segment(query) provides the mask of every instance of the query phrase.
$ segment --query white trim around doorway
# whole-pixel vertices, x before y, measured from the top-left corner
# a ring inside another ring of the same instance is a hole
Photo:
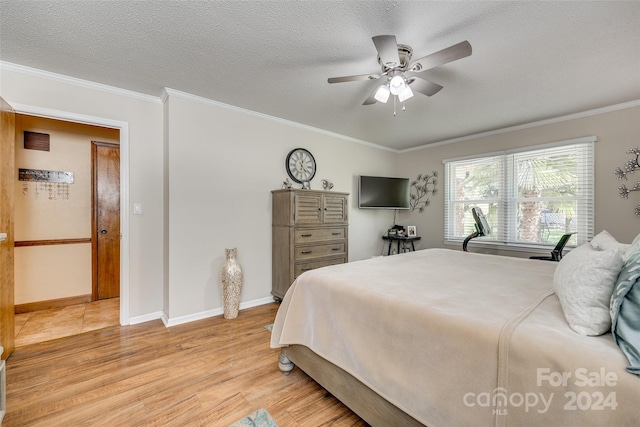
[[[121,225],[120,258],[120,325],[129,325],[129,290],[130,286],[129,279],[130,259],[129,208],[129,124],[126,122],[51,109],[17,103],[6,100],[16,113],[77,123],[113,128],[120,130],[120,204]]]

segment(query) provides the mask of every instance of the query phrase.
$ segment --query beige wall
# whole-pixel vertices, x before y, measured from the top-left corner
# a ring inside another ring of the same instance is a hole
[[[22,168],[74,172],[74,183],[68,186],[69,198],[54,194],[52,198],[47,190],[40,190],[38,196],[36,183],[16,180],[15,197],[15,241],[91,238],[91,140],[119,143],[119,132],[116,130],[17,114],[16,119],[16,133],[15,164],[16,170]],[[91,294],[91,243],[69,245],[37,246],[17,247],[15,251],[15,303],[18,304]],[[50,151],[25,150],[23,145],[24,131],[45,133],[50,135]]]
[[[640,220],[634,216],[634,207],[640,203],[640,192],[632,193],[628,201],[619,197],[617,189],[621,183],[614,177],[613,172],[616,167],[621,166],[631,157],[625,151],[638,145],[640,138],[640,107],[636,106],[613,111],[539,126],[471,139],[466,141],[401,153],[398,157],[400,167],[406,176],[415,177],[418,173],[438,171],[443,182],[443,159],[493,152],[512,148],[523,147],[572,139],[587,136],[596,136],[595,153],[595,232],[607,230],[620,241],[630,243],[640,231]],[[444,222],[443,185],[438,185],[439,194],[431,198],[432,204],[421,214],[416,212],[402,214],[403,223],[416,225],[422,238],[421,247],[444,247]],[[510,252],[514,256],[529,256],[529,253],[520,253]]]

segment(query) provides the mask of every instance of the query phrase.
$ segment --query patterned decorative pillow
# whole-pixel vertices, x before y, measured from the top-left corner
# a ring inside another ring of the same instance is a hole
[[[611,331],[617,344],[630,362],[627,371],[640,376],[640,245],[635,245],[633,250],[624,255],[627,259],[619,275],[613,290],[610,303],[610,312],[612,323]]]
[[[610,301],[613,288],[623,264],[621,251],[614,249],[603,250],[599,248],[595,249],[588,243],[575,248],[561,259],[554,273],[553,286],[561,304],[565,318],[572,329],[581,335],[596,336],[607,332],[611,329]]]
[[[632,242],[629,249],[626,252],[623,256],[623,261],[625,262],[629,259],[631,255],[639,250],[640,250],[640,234],[638,234]]]

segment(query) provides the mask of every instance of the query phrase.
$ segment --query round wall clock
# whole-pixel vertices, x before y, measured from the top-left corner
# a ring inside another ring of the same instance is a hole
[[[297,148],[291,151],[290,151],[286,158],[285,165],[289,177],[294,181],[298,183],[302,183],[305,181],[311,181],[315,175],[316,171],[316,163],[314,157],[308,150],[301,148]]]

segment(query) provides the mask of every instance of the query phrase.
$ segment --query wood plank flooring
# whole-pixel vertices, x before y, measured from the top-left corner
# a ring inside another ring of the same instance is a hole
[[[24,426],[227,426],[261,407],[266,408],[280,426],[366,426],[368,425],[296,367],[289,376],[284,376],[277,368],[278,349],[269,348],[270,333],[263,326],[273,323],[278,305],[273,303],[241,311],[238,319],[226,320],[221,316],[167,328],[159,320],[126,327],[114,327],[18,348],[7,361],[7,412],[3,423],[5,427]]]

